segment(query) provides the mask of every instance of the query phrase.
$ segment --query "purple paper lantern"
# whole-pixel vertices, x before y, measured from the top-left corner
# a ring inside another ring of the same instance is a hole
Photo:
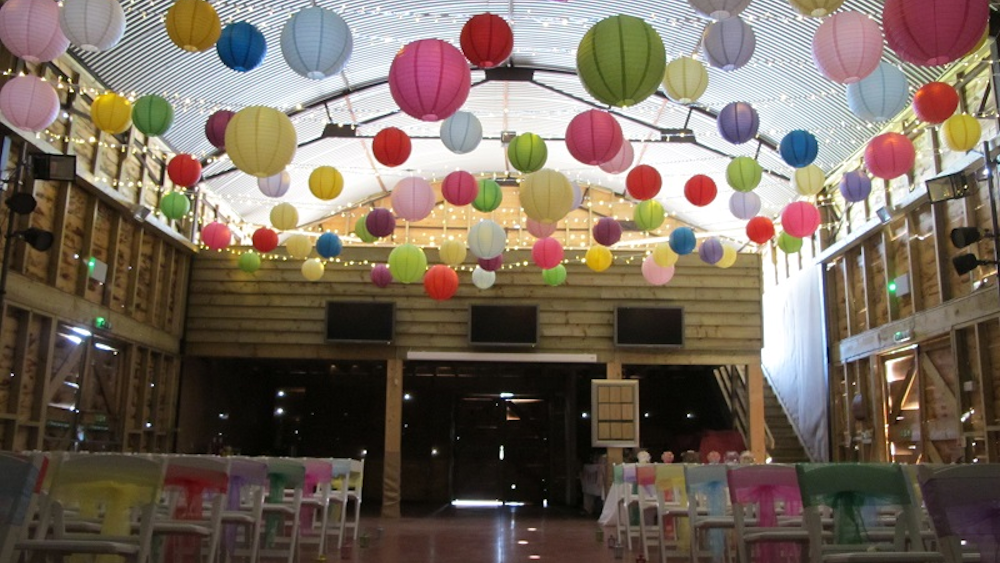
[[[706,29],[703,36],[702,48],[710,65],[715,68],[730,71],[738,69],[745,65],[750,60],[754,53],[756,45],[756,39],[752,27],[737,16],[713,22]]]
[[[860,170],[845,173],[840,183],[839,188],[842,195],[847,202],[855,203],[866,200],[870,194],[872,187],[872,183],[870,178]]]
[[[722,258],[724,253],[724,249],[720,241],[713,236],[702,241],[698,251],[700,259],[704,262],[713,265],[719,262]]]
[[[373,265],[370,275],[370,279],[374,285],[380,288],[384,288],[391,284],[393,279],[390,270],[386,264],[381,263]]]
[[[384,208],[376,208],[367,215],[365,221],[365,227],[371,235],[380,238],[388,236],[395,230],[396,222],[395,218],[389,210]]]
[[[492,258],[486,259],[481,258],[477,259],[478,266],[486,271],[493,272],[499,270],[503,263],[503,255],[501,254]]]
[[[32,64],[51,61],[65,52],[69,45],[69,40],[62,31],[59,20],[59,5],[53,0],[9,0],[0,7],[0,41],[16,56]]]
[[[620,240],[623,232],[621,225],[618,221],[611,217],[602,217],[592,229],[594,240],[599,244],[605,246],[612,246]]]
[[[720,135],[726,140],[734,144],[742,144],[752,139],[757,135],[759,127],[759,117],[757,111],[747,102],[732,102],[724,107],[720,112],[717,118],[717,125]]]
[[[464,56],[458,49],[446,42],[438,39],[424,39],[410,43],[397,53],[391,64],[388,79],[391,96],[404,113],[422,121],[440,121],[454,114],[466,101],[471,85],[471,72]]]
[[[206,121],[205,129],[206,137],[212,145],[221,150],[225,150],[225,136],[226,128],[230,120],[236,114],[228,110],[218,110],[211,115]]]
[[[550,236],[555,232],[557,227],[555,223],[542,223],[530,218],[528,218],[526,222],[528,232],[536,238],[545,238]]]
[[[0,90],[0,110],[5,118],[18,128],[34,132],[43,131],[54,122],[58,115],[60,107],[60,101],[57,93],[51,84],[34,75],[12,77]]]
[[[730,198],[729,205],[731,213],[738,219],[747,220],[751,219],[759,213],[761,206],[761,201],[759,196],[753,192],[734,192]]]

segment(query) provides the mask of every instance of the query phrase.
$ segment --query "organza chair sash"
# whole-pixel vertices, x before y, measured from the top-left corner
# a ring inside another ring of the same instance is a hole
[[[726,512],[726,505],[727,483],[721,480],[716,480],[689,484],[689,496],[696,495],[703,497],[706,502],[705,506],[709,516],[724,516]],[[725,559],[726,542],[724,530],[717,528],[708,529],[708,544],[713,562],[719,563]]]

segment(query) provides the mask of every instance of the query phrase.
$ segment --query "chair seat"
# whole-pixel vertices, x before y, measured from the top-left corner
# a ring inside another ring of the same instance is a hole
[[[199,535],[207,537],[212,535],[213,531],[212,527],[206,523],[201,523],[179,520],[157,520],[153,526],[153,534],[172,534]]]
[[[252,524],[256,522],[256,519],[252,513],[237,511],[224,511],[221,516],[221,521],[224,523],[235,523]]]
[[[121,542],[109,540],[77,539],[44,539],[42,540],[25,540],[16,542],[14,547],[18,550],[45,551],[55,551],[67,553],[97,553],[121,555],[137,554],[140,548],[138,544],[129,542]]]
[[[793,529],[774,529],[750,532],[744,534],[744,541],[749,542],[801,542],[805,543],[809,541],[809,534],[807,530],[803,529]]]
[[[934,562],[940,562],[944,561],[943,554],[936,552],[908,552],[888,551],[884,552],[874,551],[867,552],[838,553],[823,555],[823,563],[907,563]]]
[[[703,517],[698,519],[695,524],[695,527],[700,529],[707,528],[732,528],[735,526],[735,522],[732,516],[711,516],[709,517]]]

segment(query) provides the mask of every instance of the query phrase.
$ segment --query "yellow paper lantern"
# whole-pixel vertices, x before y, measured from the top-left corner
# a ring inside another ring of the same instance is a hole
[[[309,257],[313,247],[312,241],[307,236],[300,234],[296,234],[289,236],[285,243],[286,251],[290,257],[298,259],[305,259]]]
[[[341,194],[344,184],[344,180],[342,174],[335,168],[331,166],[320,166],[313,170],[309,178],[309,188],[313,195],[322,200],[333,200]]]
[[[309,281],[317,281],[321,279],[325,271],[325,265],[318,259],[313,259],[307,260],[302,264],[301,271],[304,278]]]
[[[734,265],[738,256],[737,250],[733,247],[729,245],[723,245],[723,257],[714,265],[720,268],[726,269]]]
[[[542,223],[556,223],[572,210],[573,202],[573,191],[572,184],[565,175],[550,169],[543,169],[527,175],[519,185],[520,202],[525,213],[528,217]]]
[[[655,246],[652,254],[654,263],[663,268],[674,266],[679,259],[679,255],[671,248],[668,242],[662,242]]]
[[[270,211],[270,219],[273,226],[279,230],[287,230],[295,228],[298,224],[298,216],[297,209],[291,204],[286,202],[277,205]]]
[[[662,84],[669,98],[679,103],[688,104],[695,102],[707,89],[709,77],[704,64],[690,57],[680,57],[667,64]]]
[[[793,7],[800,13],[807,16],[818,17],[823,17],[828,15],[839,9],[845,0],[790,0]]]
[[[596,272],[602,272],[608,269],[613,264],[613,256],[611,252],[607,247],[600,245],[596,245],[589,248],[585,256],[585,263],[590,269]]]
[[[202,0],[178,0],[168,9],[165,20],[165,24],[168,35],[172,42],[183,50],[190,52],[199,52],[207,50],[213,47],[221,36],[221,24],[220,19],[216,11],[209,2]]]
[[[234,165],[243,172],[259,178],[267,178],[282,172],[291,161],[295,153],[297,142],[296,130],[288,116],[275,109],[262,106],[251,106],[241,110],[232,117],[226,126],[225,145],[228,153]]]
[[[824,184],[825,178],[823,171],[813,163],[805,167],[796,169],[792,179],[793,185],[798,193],[804,196],[812,196],[818,194],[822,189]]]
[[[449,266],[455,267],[464,262],[467,254],[467,248],[462,242],[455,240],[448,240],[441,243],[439,250],[439,254],[441,262]]]
[[[130,102],[125,98],[115,93],[107,93],[97,97],[92,103],[90,111],[92,121],[97,128],[106,133],[117,134],[124,132],[131,126],[132,107]]]
[[[949,148],[955,151],[966,152],[976,147],[980,141],[982,134],[982,129],[977,119],[967,114],[957,114],[948,118],[942,125],[942,132],[945,142]]]

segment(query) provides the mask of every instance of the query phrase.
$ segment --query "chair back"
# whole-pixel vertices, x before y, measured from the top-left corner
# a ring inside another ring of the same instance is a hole
[[[267,458],[266,460],[269,483],[269,494],[267,498],[267,502],[282,502],[285,489],[304,489],[306,474],[306,467],[301,461],[297,460],[278,458]]]
[[[975,544],[983,563],[996,563],[1000,556],[1000,464],[973,464],[949,466],[918,466],[918,477],[924,500],[936,533],[941,539],[954,538]]]
[[[220,498],[228,492],[229,482],[228,464],[224,459],[205,456],[176,456],[167,458],[164,488],[179,497],[174,505],[173,518],[199,520],[203,518],[203,502],[206,495]]]
[[[767,465],[750,465],[731,468],[727,474],[730,498],[733,505],[752,506],[756,515],[758,527],[774,527],[778,525],[777,513],[782,509],[785,515],[798,515],[801,511],[802,502],[796,467],[774,464]]]
[[[350,492],[360,498],[362,493],[365,461],[364,459],[351,459],[351,468],[348,483],[348,487]]]

